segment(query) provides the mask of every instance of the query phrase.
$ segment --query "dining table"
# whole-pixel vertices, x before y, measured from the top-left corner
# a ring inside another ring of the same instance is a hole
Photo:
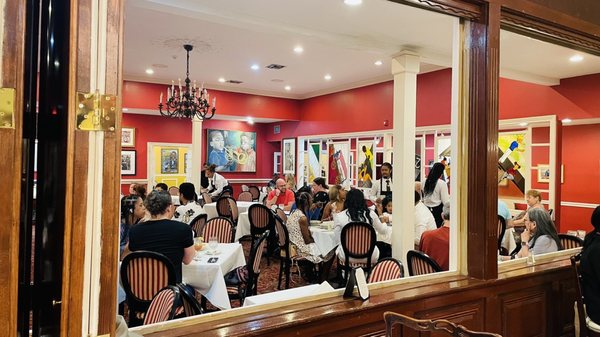
[[[207,219],[210,220],[210,219],[218,217],[217,207],[216,206],[216,202],[211,202],[213,203],[208,203],[204,205],[204,209],[207,214]],[[236,202],[238,209],[238,214],[245,212],[247,212],[249,207],[254,204],[259,203],[255,201],[236,201]]]
[[[224,275],[238,267],[246,265],[243,249],[240,243],[219,243],[215,252],[211,252],[207,244],[204,249],[197,252],[192,262],[187,265],[184,264],[182,270],[183,282],[191,286],[203,295],[216,307],[223,310],[232,308],[231,307],[224,278]]]
[[[305,286],[287,289],[269,293],[262,294],[246,297],[243,304],[244,307],[248,306],[257,305],[280,302],[288,300],[304,298],[308,296],[330,292],[335,289],[326,281],[321,284],[313,284]]]

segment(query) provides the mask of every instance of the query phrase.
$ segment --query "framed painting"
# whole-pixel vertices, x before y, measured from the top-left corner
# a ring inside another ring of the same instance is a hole
[[[286,138],[288,139],[283,139],[282,144],[282,153],[283,161],[282,159],[283,166],[282,170],[283,174],[295,174],[296,166],[296,138]]]
[[[551,170],[549,165],[545,164],[538,164],[537,167],[538,176],[537,181],[540,183],[548,183],[550,182],[551,174]],[[564,165],[561,165],[561,183],[565,182],[564,181]]]
[[[374,150],[373,141],[369,141],[363,142],[359,141],[357,144],[358,161],[357,162],[358,168],[357,183],[357,187],[362,189],[371,188],[373,183],[375,168],[374,157],[373,152]]]
[[[216,165],[216,170],[222,172],[256,172],[256,133],[254,132],[214,129],[207,129],[207,163]]]
[[[136,151],[134,150],[122,150],[121,153],[121,175],[135,175],[136,173]]]
[[[135,128],[127,128],[123,127],[122,130],[121,146],[124,147],[134,147],[135,145]]]
[[[179,148],[162,148],[161,151],[161,174],[179,174]]]

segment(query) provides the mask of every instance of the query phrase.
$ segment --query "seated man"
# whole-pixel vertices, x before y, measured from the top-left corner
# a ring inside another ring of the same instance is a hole
[[[201,205],[197,201],[197,196],[195,192],[195,186],[191,183],[186,182],[179,185],[179,200],[181,205],[176,208],[174,215],[174,219],[185,223],[189,225],[198,215],[206,213]]]
[[[282,205],[281,207],[285,211],[290,211],[295,202],[295,196],[293,192],[287,188],[286,182],[282,179],[278,179],[276,182],[276,188],[268,194],[266,204],[266,206],[270,208],[274,205]]]
[[[443,271],[449,270],[449,243],[450,209],[450,203],[446,202],[443,206],[442,216],[443,222],[442,226],[434,230],[424,232],[422,235],[420,245],[420,250],[436,261]]]
[[[435,230],[437,228],[434,217],[427,207],[421,202],[421,196],[419,192],[415,191],[414,193],[415,211],[415,235],[414,240],[415,248],[418,249],[422,234],[427,231]]]
[[[173,264],[175,268],[176,278],[177,283],[182,282],[182,263],[188,264],[192,262],[195,252],[193,245],[193,234],[191,228],[187,224],[177,221],[170,220],[174,213],[172,204],[171,197],[167,192],[161,191],[152,191],[144,201],[144,206],[150,214],[150,220],[146,221],[143,225],[133,226],[130,230],[128,248],[131,251],[145,250],[160,253],[166,256]]]

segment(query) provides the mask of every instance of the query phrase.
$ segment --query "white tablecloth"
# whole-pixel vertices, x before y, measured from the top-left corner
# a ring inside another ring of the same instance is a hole
[[[334,290],[326,281],[321,284],[314,284],[306,286],[288,289],[265,294],[246,297],[243,306],[247,306],[271,303],[293,299],[302,298],[312,295],[324,293]]]
[[[204,210],[206,211],[207,215],[207,219],[209,220],[213,218],[218,217],[218,215],[216,207],[216,202],[212,202],[204,205]],[[238,212],[241,213],[243,212],[247,212],[248,208],[253,204],[255,204],[258,202],[238,201],[237,202]]]
[[[193,260],[189,265],[183,265],[182,272],[184,283],[188,284],[192,286],[201,293],[215,306],[221,309],[229,309],[231,308],[224,279],[224,275],[228,272],[238,267],[245,265],[246,263],[242,247],[239,243],[221,243],[218,247],[219,255],[207,255],[206,250],[199,252],[200,261]],[[208,259],[212,257],[218,257],[218,261],[214,263],[208,263]]]
[[[514,228],[507,228],[505,232],[504,236],[501,242],[501,246],[507,249],[509,253],[509,254],[516,248],[516,244],[514,236]]]
[[[334,232],[333,230],[327,230],[321,228],[317,225],[318,226],[310,226],[310,230],[321,255],[326,255],[330,251],[337,245]]]
[[[247,211],[245,212],[241,212],[239,215],[237,227],[235,235],[235,242],[240,241],[238,240],[244,236],[252,234],[251,233],[248,213]]]

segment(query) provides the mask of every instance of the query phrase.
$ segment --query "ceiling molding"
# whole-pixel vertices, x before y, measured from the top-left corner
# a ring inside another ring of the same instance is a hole
[[[124,114],[137,114],[157,116],[162,116],[158,110],[149,109],[133,108],[123,107],[122,109]],[[221,120],[234,121],[247,122],[247,116],[235,116],[229,115],[215,114],[212,120]],[[268,118],[262,118],[252,117],[254,123],[273,123],[278,122],[289,121],[291,120]],[[168,116],[164,118],[169,118]]]
[[[500,77],[509,79],[522,81],[541,85],[548,86],[555,86],[560,84],[560,79],[538,75],[533,74],[521,71],[514,70],[506,68],[500,68]]]

